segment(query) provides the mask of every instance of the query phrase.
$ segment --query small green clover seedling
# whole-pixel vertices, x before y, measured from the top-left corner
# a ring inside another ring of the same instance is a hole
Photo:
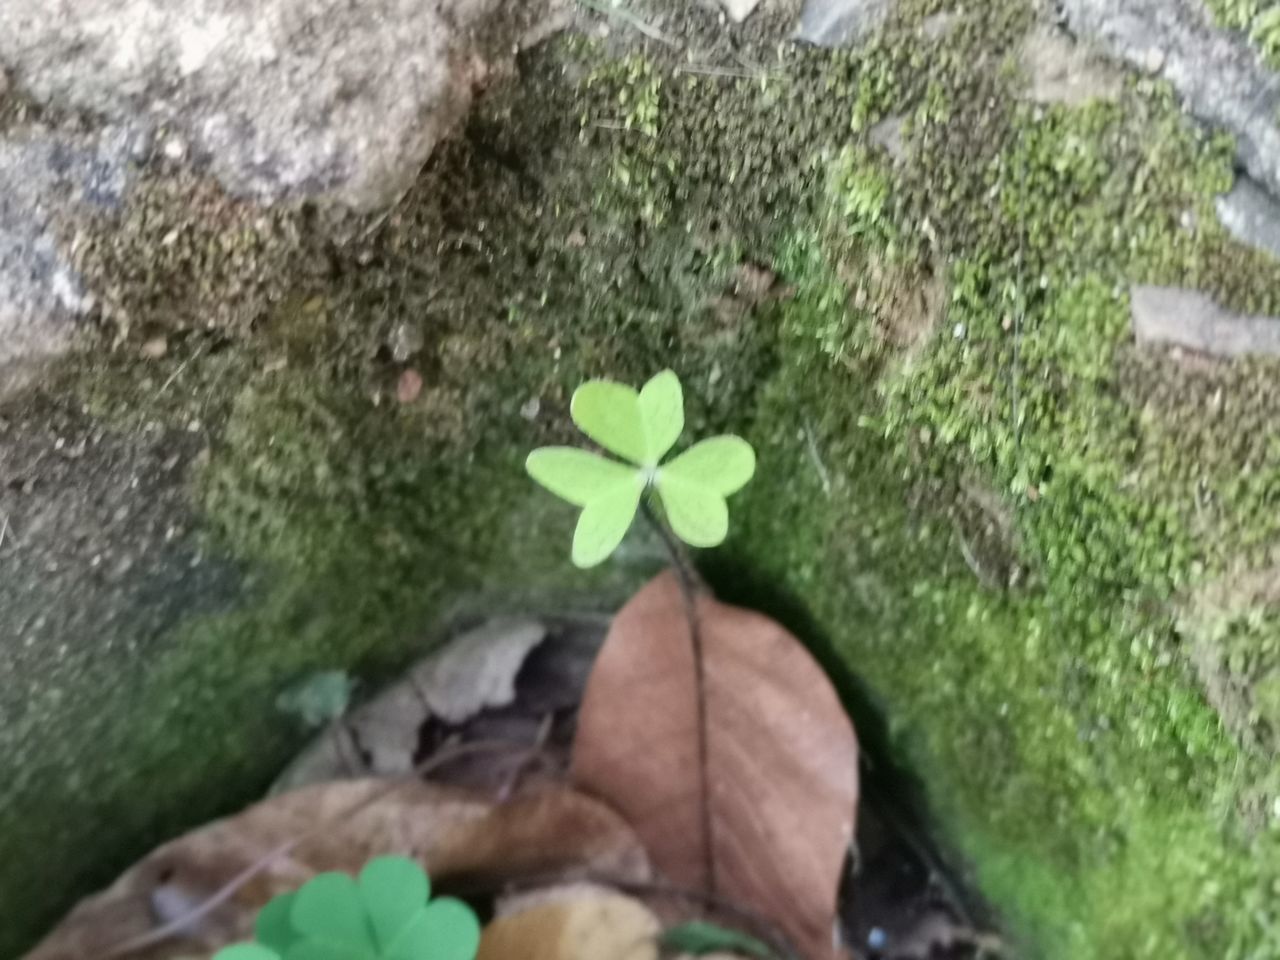
[[[738,436],[724,435],[700,441],[667,463],[659,465],[684,431],[683,391],[676,374],[668,369],[649,380],[640,391],[612,381],[594,380],[581,385],[573,395],[570,412],[577,427],[606,450],[630,462],[625,464],[573,447],[542,448],[530,454],[526,466],[533,479],[558,496],[583,509],[574,534],[572,560],[583,569],[601,563],[618,547],[633,521],[643,495],[652,488],[658,496],[674,534],[694,547],[712,547],[724,541],[728,530],[727,496],[741,489],[754,474],[755,455],[751,446]]]
[[[311,674],[282,692],[275,701],[276,708],[281,712],[297,718],[308,728],[319,728],[343,716],[349,708],[356,682],[345,671],[325,670]]]
[[[463,902],[446,897],[430,901],[430,882],[416,862],[402,857],[381,857],[368,862],[357,880],[346,874],[334,872],[319,875],[294,892],[275,897],[260,913],[255,928],[256,942],[236,945],[219,951],[213,960],[475,960],[481,930],[474,912]]]

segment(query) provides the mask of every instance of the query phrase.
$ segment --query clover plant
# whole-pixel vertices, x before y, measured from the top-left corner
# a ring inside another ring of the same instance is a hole
[[[627,462],[623,463],[575,447],[550,447],[532,451],[525,464],[531,477],[551,492],[582,509],[573,538],[572,558],[577,567],[591,567],[605,560],[621,543],[646,493],[655,495],[674,534],[694,547],[712,547],[724,541],[729,526],[726,497],[742,488],[753,476],[756,457],[750,444],[735,435],[722,435],[698,442],[666,463],[661,462],[674,446],[684,429],[684,404],[680,380],[670,369],[653,377],[639,390],[612,381],[592,380],[577,388],[569,410],[574,423],[594,442]]]
[[[275,702],[277,710],[296,718],[309,728],[322,727],[343,716],[349,708],[357,682],[343,670],[325,670],[313,673],[281,692]]]
[[[463,902],[450,898],[430,899],[430,882],[418,864],[408,858],[389,856],[371,860],[356,879],[342,872],[321,873],[295,892],[276,897],[258,914],[254,942],[227,947],[215,955],[214,960],[474,960],[480,939],[480,927],[474,912]]]

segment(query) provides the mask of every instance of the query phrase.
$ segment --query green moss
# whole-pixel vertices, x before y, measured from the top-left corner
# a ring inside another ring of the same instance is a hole
[[[1183,121],[1165,89],[1136,83],[1118,104],[1000,111],[989,96],[1000,83],[951,61],[923,85],[900,46],[872,45],[853,82],[872,103],[878,90],[922,91],[907,132],[912,154],[904,169],[890,168],[857,142],[837,155],[822,229],[784,237],[775,264],[800,289],[778,317],[784,339],[776,375],[755,410],[755,442],[772,429],[761,460],[788,465],[748,494],[747,526],[734,546],[807,608],[840,653],[884,697],[904,752],[916,758],[943,816],[1015,929],[1047,955],[1076,957],[1247,956],[1266,940],[1271,915],[1237,911],[1236,897],[1276,881],[1263,858],[1269,842],[1231,812],[1243,802],[1242,784],[1262,778],[1268,755],[1240,748],[1202,697],[1199,678],[1179,653],[1170,602],[1189,584],[1276,539],[1272,442],[1259,417],[1278,412],[1258,394],[1274,365],[1257,364],[1211,375],[1214,391],[1188,390],[1177,362],[1141,355],[1129,342],[1126,282],[1191,282],[1244,309],[1275,309],[1280,270],[1228,240],[1213,220],[1212,197],[1230,183],[1230,143],[1205,139]],[[1021,598],[995,597],[970,569],[956,492],[975,480],[996,491],[1014,518],[1012,545],[1035,575],[1035,588]],[[890,335],[904,310],[886,277],[948,259],[948,307],[923,348]],[[1222,386],[1255,426],[1236,432],[1196,404]],[[966,22],[989,38],[1019,22],[1013,6]],[[821,497],[823,471],[848,482],[828,506]],[[814,421],[823,464],[805,482]],[[880,114],[873,106],[849,126],[861,129]]]
[[[1042,551],[1032,536],[1026,549],[1040,569],[1042,588],[1011,595],[982,585],[963,558],[960,530],[945,521],[946,502],[911,509],[903,492],[922,482],[916,452],[877,430],[857,427],[883,414],[882,399],[855,374],[822,360],[807,340],[787,358],[758,415],[762,462],[790,465],[754,485],[735,547],[809,612],[839,660],[870,682],[890,712],[893,754],[912,758],[936,809],[1022,945],[1050,957],[1245,956],[1265,939],[1258,918],[1237,911],[1235,897],[1276,879],[1264,856],[1267,842],[1220,813],[1220,790],[1248,758],[1229,740],[1172,648],[1172,631],[1159,607],[1147,612],[1114,582],[1140,575],[1119,544],[1099,555],[1091,540],[1110,523],[1135,535],[1148,529],[1146,517],[1086,507],[1085,518],[1020,521],[1058,525],[1063,555]],[[795,437],[797,399],[816,419],[817,448],[837,483],[827,501],[816,473],[809,474],[805,441]],[[1079,507],[1104,498],[1099,490],[1072,489],[1064,495]],[[1086,550],[1108,575],[1095,577],[1073,552]],[[807,314],[816,304],[802,297],[788,307]],[[842,396],[840,409],[824,408],[823,396]],[[1147,572],[1162,585],[1167,571],[1156,564]],[[797,532],[790,518],[801,515],[807,520]]]
[[[112,302],[145,318],[118,330],[131,347],[161,322],[154,280],[173,277],[196,300],[231,276],[245,293],[210,332],[176,324],[171,356],[148,364],[119,355],[80,359],[68,382],[100,418],[208,430],[208,460],[194,483],[210,549],[235,559],[248,579],[239,609],[182,625],[135,691],[129,714],[94,703],[110,719],[103,740],[130,762],[84,772],[101,787],[75,810],[122,818],[107,866],[163,833],[249,796],[297,738],[270,707],[281,686],[315,667],[349,667],[376,679],[406,660],[458,597],[597,587],[611,599],[643,569],[644,545],[599,583],[567,565],[571,513],[525,484],[519,465],[526,449],[572,434],[565,408],[574,385],[602,372],[635,381],[671,364],[689,387],[691,433],[732,427],[759,448],[760,476],[734,503],[735,529],[713,572],[726,595],[762,606],[783,595],[807,612],[800,628],[842,680],[855,673],[884,708],[890,750],[918,771],[943,830],[1028,953],[1054,958],[1265,958],[1277,882],[1271,743],[1223,725],[1182,642],[1184,606],[1207,579],[1258,566],[1280,536],[1273,362],[1197,367],[1135,349],[1128,334],[1128,282],[1192,283],[1243,309],[1280,306],[1280,266],[1233,244],[1215,222],[1211,199],[1231,181],[1231,146],[1186,124],[1165,88],[1135,81],[1118,101],[1076,108],[1020,106],[1012,63],[1031,5],[1004,0],[965,7],[942,39],[920,29],[941,2],[902,3],[884,33],[857,52],[781,47],[766,30],[730,52],[716,18],[694,9],[666,24],[720,72],[690,72],[688,58],[654,47],[566,40],[524,58],[521,82],[494,92],[390,216],[354,226],[266,224],[230,266],[199,253],[223,237],[204,217],[200,244],[177,250],[154,277],[125,276]],[[1242,647],[1261,726],[1273,702],[1269,640],[1252,627],[1213,640],[1214,652]],[[15,847],[12,872],[65,884],[67,854],[86,832],[45,832],[57,854],[38,863]],[[897,162],[877,151],[867,131],[888,116],[903,118],[907,154]],[[159,204],[128,237],[165,237],[182,210]],[[395,384],[408,368],[424,376],[423,396],[402,405]],[[47,801],[52,775],[27,789],[19,820]],[[92,247],[112,277],[137,254]],[[146,815],[123,816],[158,778],[165,784]]]
[[[1270,0],[1207,0],[1208,5],[1219,24],[1227,28],[1244,32],[1270,66],[1280,69],[1280,6]]]

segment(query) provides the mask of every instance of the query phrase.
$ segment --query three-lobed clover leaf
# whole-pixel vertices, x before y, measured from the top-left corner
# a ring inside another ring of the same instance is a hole
[[[402,857],[381,857],[368,862],[357,880],[344,873],[325,873],[314,878],[297,891],[276,897],[259,914],[255,929],[256,942],[231,946],[219,952],[213,960],[474,960],[480,939],[480,926],[473,911],[461,901],[449,898],[430,900],[430,882],[416,862]]]
[[[572,560],[579,567],[591,567],[603,561],[618,547],[633,521],[643,495],[652,487],[660,499],[672,529],[681,539],[695,547],[713,547],[724,541],[729,527],[726,497],[744,487],[755,471],[755,455],[751,446],[738,436],[724,435],[701,441],[663,465],[661,461],[684,431],[683,389],[675,372],[666,370],[652,378],[639,390],[612,381],[592,380],[575,390],[570,411],[575,424],[602,448],[630,462],[624,464],[575,447],[544,448],[531,452],[525,465],[532,478],[553,493],[582,509],[573,539]]]

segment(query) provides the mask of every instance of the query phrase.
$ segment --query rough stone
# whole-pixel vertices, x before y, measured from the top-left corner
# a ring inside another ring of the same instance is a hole
[[[1212,355],[1231,357],[1250,355],[1280,356],[1280,318],[1238,314],[1226,309],[1201,292],[1189,289],[1135,285],[1130,293],[1133,329],[1139,343],[1173,345]]]
[[[86,882],[96,865],[56,851],[62,842],[82,851],[138,828],[136,800],[157,790],[163,777],[154,769],[140,775],[125,804],[112,806],[104,773],[139,730],[121,734],[119,724],[137,703],[138,682],[160,659],[175,623],[222,609],[236,597],[241,580],[236,570],[212,557],[201,544],[187,485],[203,441],[182,431],[117,432],[101,427],[84,415],[77,399],[52,400],[33,393],[19,413],[0,417],[0,668],[0,751],[6,775],[0,779],[0,814],[31,829],[0,831],[0,858],[11,863],[28,842],[46,852],[38,870],[27,873],[22,890],[4,877],[0,897],[25,918],[0,930],[0,956],[18,956],[14,937],[28,936],[62,904],[47,892]],[[36,822],[38,811],[61,810],[65,819],[51,828]],[[92,736],[86,736],[85,716],[92,716]],[[45,894],[28,898],[26,891],[42,888]]]
[[[1063,0],[1062,7],[1072,31],[1093,38],[1137,68],[1170,81],[1194,115],[1237,136],[1241,161],[1251,176],[1275,193],[1280,194],[1280,77],[1267,69],[1245,37],[1216,28],[1202,0]]]
[[[73,336],[76,318],[88,311],[94,302],[60,248],[57,235],[58,220],[76,206],[109,207],[120,203],[128,180],[128,161],[137,141],[125,128],[111,128],[92,136],[59,134],[38,127],[0,140],[0,398],[28,384],[43,361],[65,350]]]
[[[261,200],[330,195],[358,208],[374,207],[408,185],[433,147],[463,113],[476,86],[485,80],[491,58],[504,57],[537,16],[516,0],[370,0],[356,5],[342,0],[217,0],[193,4],[148,0],[9,0],[0,7],[0,59],[23,89],[39,102],[89,111],[115,121],[163,126],[197,162],[204,162],[230,191]]]
[[[897,164],[906,159],[908,154],[903,127],[905,119],[903,115],[896,114],[888,117],[871,127],[868,131],[868,137],[875,144],[883,149]]]
[[[1244,243],[1280,258],[1280,202],[1250,178],[1240,177],[1231,191],[1217,199],[1216,208],[1220,221],[1232,236]]]
[[[884,23],[892,9],[893,0],[805,0],[795,34],[797,39],[819,46],[830,47],[852,44],[872,33]]]
[[[961,18],[961,14],[956,11],[946,10],[928,16],[921,25],[921,33],[930,40],[935,41],[941,40],[948,36]]]
[[[1028,33],[1021,50],[1021,62],[1029,80],[1029,97],[1038,103],[1061,103],[1074,106],[1096,99],[1114,99],[1122,89],[1123,77],[1117,69],[1104,62],[1085,46],[1078,43],[1063,31],[1041,25]]]
[[[727,16],[732,22],[741,23],[754,11],[759,4],[760,0],[719,0]]]

